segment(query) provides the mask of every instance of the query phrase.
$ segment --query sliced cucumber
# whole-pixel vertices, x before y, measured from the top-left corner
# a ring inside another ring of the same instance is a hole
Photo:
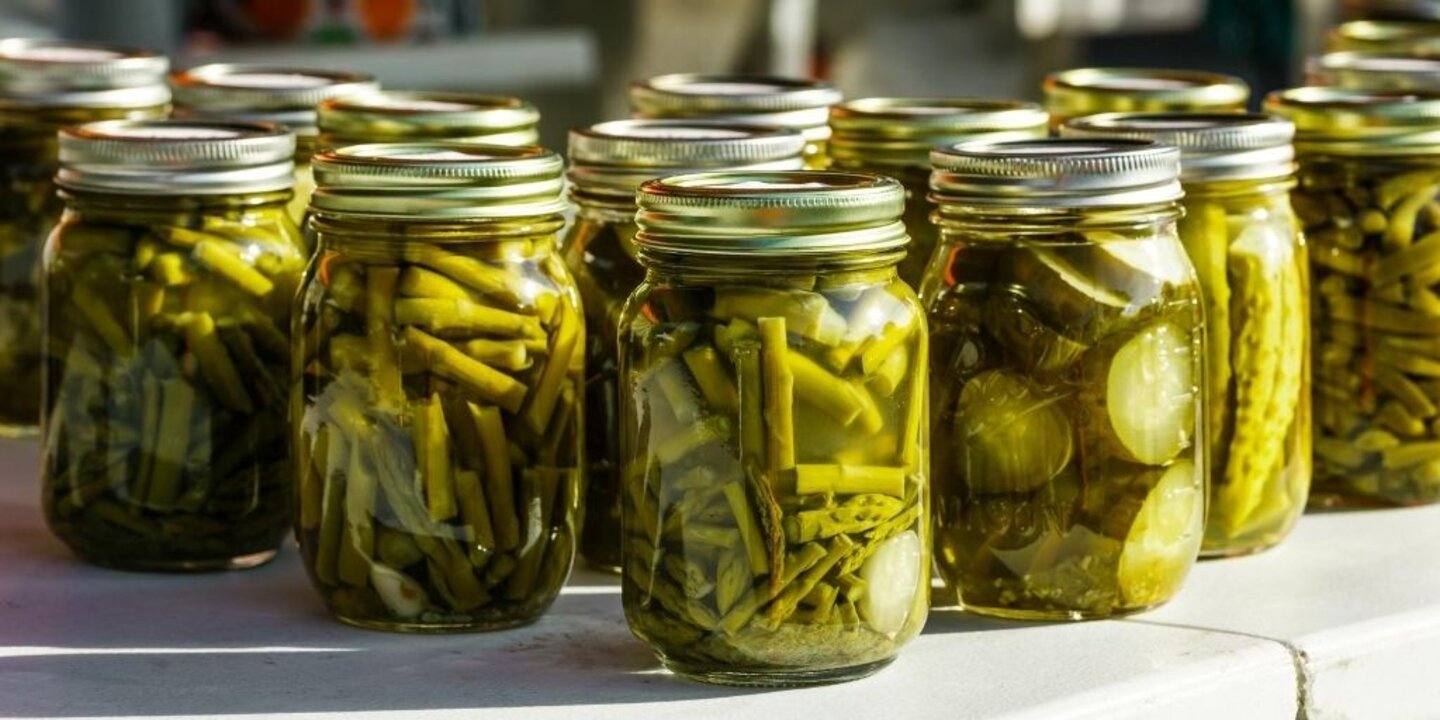
[[[1179,461],[1164,470],[1148,492],[1126,535],[1117,570],[1117,580],[1121,595],[1126,605],[1133,608],[1153,606],[1170,598],[1179,588],[1198,553],[1203,534],[1204,512],[1203,484],[1194,464],[1188,461]]]
[[[1043,394],[1022,376],[1001,370],[991,370],[978,374],[965,384],[957,403],[954,433],[961,473],[972,493],[1000,493],[1027,492],[1043,485],[1060,473],[1070,461],[1074,448],[1071,423],[1061,403],[1062,397]]]
[[[861,600],[861,609],[868,623],[876,632],[889,634],[900,631],[904,626],[915,603],[915,597],[921,582],[922,542],[912,529],[885,540],[861,568],[861,578],[867,583],[868,589]]]
[[[1176,287],[1192,282],[1195,276],[1193,267],[1183,245],[1175,240],[1148,238],[1139,240],[1121,239],[1110,234],[1098,238],[1096,233],[1089,238],[1096,242],[1093,255],[1094,275],[1100,282],[1126,293],[1133,299],[1153,297],[1163,284]]]
[[[1078,245],[1073,248],[1029,248],[1016,252],[1009,267],[1015,284],[1025,288],[1038,309],[1052,326],[1082,335],[1094,335],[1093,329],[1106,327],[1113,320],[1123,315],[1131,303],[1129,296],[1078,268],[1077,262],[1095,251],[1091,246]]]
[[[1196,420],[1197,379],[1194,373],[1194,347],[1188,333],[1172,323],[1161,322],[1147,327],[1123,343],[1111,358],[1105,376],[1105,411],[1116,441],[1132,460],[1143,464],[1160,465],[1172,459],[1193,442]]]

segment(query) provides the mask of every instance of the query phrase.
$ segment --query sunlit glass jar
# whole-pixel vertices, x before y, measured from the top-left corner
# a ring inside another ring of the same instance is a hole
[[[1205,305],[1208,333],[1206,408],[1206,462],[1211,488],[1204,554],[1239,555],[1271,547],[1286,536],[1305,507],[1311,476],[1311,446],[1308,255],[1288,198],[1295,185],[1292,123],[1263,114],[1178,114],[1116,113],[1077,118],[1062,126],[1062,136],[1149,139],[1179,147],[1181,154],[1184,217],[1179,222],[1179,235],[1197,272]]]
[[[640,189],[637,243],[647,276],[628,301],[620,321],[624,494],[623,602],[629,626],[675,673],[701,681],[742,685],[803,685],[848,680],[871,674],[890,662],[925,623],[930,562],[926,422],[926,329],[919,302],[895,271],[905,243],[902,186],[878,175],[798,172],[697,174],[650,181]]]
[[[1363,90],[1440,90],[1440,58],[1369,52],[1338,52],[1312,58],[1307,63],[1306,70],[1307,82],[1311,84]]]
[[[906,207],[903,219],[911,239],[899,268],[901,279],[917,288],[938,239],[938,231],[928,218],[934,207],[928,199],[929,153],[932,148],[979,140],[996,141],[1039,138],[1048,135],[1048,115],[1035,103],[1000,100],[974,99],[867,98],[845,102],[831,109],[830,122],[832,134],[828,147],[832,168],[881,174],[898,179],[906,189]]]
[[[33,436],[40,416],[40,380],[41,356],[39,279],[41,247],[63,210],[53,182],[57,164],[56,131],[63,126],[109,119],[160,117],[168,111],[169,92],[164,83],[168,60],[153,52],[95,44],[19,39],[0,40],[0,436]]]
[[[253,566],[272,558],[289,523],[290,496],[285,425],[290,373],[289,311],[304,262],[298,232],[285,210],[293,180],[294,135],[276,125],[164,120],[98,122],[60,131],[58,180],[67,208],[45,247],[43,286],[44,385],[43,470],[45,514],[53,531],[83,559],[100,565],[145,570],[202,570]]]
[[[1079,68],[1050,74],[1043,82],[1044,106],[1056,127],[1071,118],[1108,112],[1239,112],[1244,110],[1250,94],[1249,86],[1239,78],[1215,73],[1185,70],[1118,68]]]
[[[1292,200],[1308,241],[1311,266],[1316,467],[1311,506],[1412,505],[1440,500],[1440,338],[1440,128],[1440,95],[1432,93],[1367,91],[1309,87],[1272,94],[1266,101],[1267,109],[1295,122],[1299,183]]]
[[[507,146],[529,146],[536,142],[539,111],[528,102],[509,97],[439,92],[383,91],[332,98],[320,103],[318,110],[319,137],[317,147],[322,150],[354,144],[434,141],[447,141]]]
[[[581,497],[584,322],[577,291],[555,248],[564,208],[561,158],[542,148],[418,143],[353,146],[316,155],[312,222],[319,244],[302,286],[296,323],[297,386],[292,414],[298,494],[297,531],[306,569],[332,614],[345,623],[377,629],[414,632],[490,630],[533,622],[553,603],[571,568]]]
[[[210,64],[175,73],[170,78],[177,117],[218,120],[275,122],[289,128],[296,136],[294,197],[289,208],[293,219],[299,224],[308,205],[314,186],[310,163],[318,131],[316,105],[327,98],[376,91],[379,85],[371,75],[358,73],[245,64]]]
[[[587,504],[580,546],[581,555],[594,566],[618,571],[621,565],[619,411],[623,403],[618,374],[617,335],[621,311],[627,298],[644,277],[644,270],[636,258],[635,192],[642,182],[660,176],[712,170],[739,169],[754,171],[801,169],[805,139],[797,131],[690,120],[620,120],[571,131],[569,147],[571,199],[579,210],[562,244],[562,253],[579,287],[586,316],[586,380]]]
[[[763,76],[671,74],[658,76],[631,85],[629,95],[630,106],[638,118],[667,118],[706,119],[787,128],[801,132],[808,141],[805,152],[807,168],[824,168],[828,163],[826,144],[830,134],[828,123],[828,109],[842,99],[840,91],[830,84],[814,80]]]
[[[1197,556],[1204,530],[1205,480],[1200,449],[1203,319],[1195,273],[1176,232],[1180,196],[1177,149],[1143,141],[1056,139],[963,145],[932,153],[932,187],[942,239],[920,291],[931,324],[932,471],[937,566],[949,590],[964,608],[982,614],[1021,619],[1087,619],[1143,610],[1165,602],[1178,590]]]
[[[1420,54],[1440,51],[1440,22],[1365,20],[1359,20],[1344,23],[1330,30],[1325,49],[1330,52],[1359,51],[1405,54]]]

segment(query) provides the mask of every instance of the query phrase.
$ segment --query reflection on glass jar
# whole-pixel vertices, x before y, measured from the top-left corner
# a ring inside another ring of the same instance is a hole
[[[584,323],[575,286],[554,247],[562,222],[561,159],[548,150],[431,143],[351,146],[316,156],[317,191],[311,220],[319,243],[299,296],[296,360],[300,377],[292,411],[298,491],[297,531],[307,572],[334,616],[347,623],[378,629],[417,632],[489,630],[533,622],[553,603],[571,568],[581,501]]]
[[[100,122],[61,131],[58,182],[68,205],[45,250],[44,301],[45,388],[43,434],[45,514],[53,531],[83,559],[101,565],[135,569],[198,570],[253,566],[273,557],[289,520],[285,419],[289,381],[289,310],[304,261],[297,230],[285,211],[293,178],[294,137],[276,126],[151,120]],[[230,166],[216,170],[215,158],[226,157]]]
[[[1310,504],[1325,507],[1408,505],[1440,501],[1440,355],[1436,343],[1440,336],[1440,264],[1434,251],[1440,244],[1440,155],[1434,144],[1440,98],[1405,92],[1358,91],[1311,87],[1270,95],[1267,108],[1292,120],[1297,127],[1296,149],[1300,161],[1299,182],[1292,201],[1306,233],[1311,264],[1315,378],[1314,386],[1316,474]]]
[[[702,681],[744,685],[814,684],[864,677],[889,663],[925,622],[930,561],[925,408],[927,339],[919,302],[894,271],[907,238],[900,220],[904,190],[890,178],[849,173],[773,172],[688,175],[649,182],[640,189],[637,244],[647,277],[627,302],[620,326],[625,509],[623,599],[629,626],[676,673]]]
[[[629,101],[636,118],[702,119],[791,129],[801,132],[808,142],[804,153],[807,168],[822,169],[828,166],[827,142],[831,134],[827,122],[829,108],[843,99],[839,90],[827,83],[808,79],[739,75],[668,74],[633,83],[630,88]]]
[[[200,119],[273,122],[285,126],[296,135],[295,188],[289,211],[297,224],[301,222],[314,189],[310,161],[318,132],[316,105],[327,98],[373,92],[379,87],[372,75],[260,65],[226,64],[209,64],[174,73],[170,80],[174,92],[176,116]]]
[[[1217,114],[1120,113],[1096,115],[1070,121],[1061,130],[1065,136],[1151,139],[1180,147],[1185,215],[1179,223],[1180,238],[1196,268],[1204,299],[1208,326],[1206,462],[1212,482],[1204,553],[1211,555],[1237,555],[1269,548],[1285,537],[1305,507],[1311,472],[1308,258],[1288,197],[1293,186],[1293,126],[1287,121],[1259,114]]]
[[[625,120],[602,123],[570,133],[571,196],[579,211],[562,245],[562,253],[580,289],[587,327],[586,370],[587,512],[579,548],[583,557],[597,567],[618,571],[621,565],[620,420],[621,392],[619,387],[617,340],[621,310],[627,298],[643,278],[644,270],[635,258],[635,192],[641,183],[657,176],[721,169],[770,170],[800,169],[805,141],[799,132],[693,120]]]
[[[1034,103],[1001,100],[896,98],[866,98],[843,103],[831,109],[829,152],[832,168],[881,174],[900,180],[906,191],[904,222],[911,239],[899,268],[900,278],[917,289],[938,239],[938,230],[929,217],[935,206],[928,200],[929,149],[971,141],[999,141],[1045,137],[1048,132],[1048,115]]]
[[[932,332],[931,391],[936,560],[953,599],[973,612],[1021,619],[1081,619],[1141,610],[1165,602],[1178,590],[1196,557],[1203,533],[1205,478],[1200,445],[1202,314],[1194,271],[1176,234],[1178,152],[1173,148],[1126,140],[1041,140],[962,146],[932,154],[942,240],[921,289]]]
[[[39,420],[41,374],[40,293],[41,249],[64,208],[53,183],[57,163],[56,132],[60,127],[110,119],[162,117],[168,110],[169,92],[163,82],[168,63],[164,57],[148,51],[81,43],[10,39],[0,40],[0,436],[32,436]]]

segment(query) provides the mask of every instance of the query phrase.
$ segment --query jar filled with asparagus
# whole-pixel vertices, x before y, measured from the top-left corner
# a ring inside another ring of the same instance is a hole
[[[1052,73],[1043,82],[1044,106],[1055,127],[1072,118],[1110,112],[1243,112],[1250,95],[1249,86],[1240,78],[1216,73],[1184,70],[1121,68],[1079,68]]]
[[[938,230],[929,217],[935,206],[928,200],[931,148],[978,140],[997,141],[1046,137],[1049,117],[1037,104],[1018,101],[975,99],[866,98],[842,103],[831,109],[830,122],[832,134],[828,147],[832,168],[885,175],[898,179],[906,190],[905,225],[911,239],[899,268],[900,278],[917,289],[938,239]]]
[[[285,426],[290,372],[289,310],[305,260],[297,229],[286,212],[293,181],[294,136],[277,125],[168,120],[102,121],[60,131],[58,180],[67,208],[45,247],[43,286],[44,335],[43,498],[49,527],[80,557],[95,564],[128,569],[177,571],[250,567],[272,558],[289,524],[290,494]]]
[[[1055,139],[967,145],[932,152],[932,187],[942,239],[920,291],[932,332],[931,391],[936,562],[951,600],[976,613],[1019,619],[1063,620],[1105,617],[1155,607],[1175,595],[1197,557],[1204,530],[1206,480],[1202,451],[1203,314],[1196,274],[1177,235],[1179,152],[1149,141]]]
[[[1331,29],[1326,37],[1326,51],[1331,52],[1360,51],[1414,55],[1433,54],[1440,51],[1440,22],[1391,20],[1356,20],[1343,23]]]
[[[316,104],[328,98],[377,91],[378,83],[368,74],[260,65],[230,64],[209,64],[172,74],[170,81],[174,94],[175,116],[202,119],[275,122],[284,125],[296,135],[295,174],[294,196],[289,207],[292,218],[300,224],[315,187],[310,164],[318,132]]]
[[[455,632],[505,628],[535,621],[556,598],[571,568],[581,500],[584,321],[574,283],[554,247],[562,222],[562,161],[549,150],[445,143],[356,145],[317,154],[311,224],[319,244],[300,291],[296,322],[296,376],[291,416],[298,487],[296,526],[305,567],[332,615],[350,625],[403,632]]]
[[[537,142],[538,109],[528,102],[511,97],[445,92],[381,91],[332,97],[319,103],[317,149],[323,150],[355,144],[378,143],[446,141],[506,146],[528,146]]]
[[[1293,124],[1263,114],[1222,114],[1116,113],[1071,120],[1061,129],[1064,136],[1152,139],[1181,149],[1184,215],[1178,231],[1199,278],[1208,327],[1205,451],[1211,486],[1204,555],[1239,555],[1266,549],[1284,539],[1305,507],[1311,476],[1308,257],[1289,199],[1294,182]]]
[[[1300,182],[1291,199],[1308,241],[1311,267],[1316,469],[1310,505],[1327,507],[1415,505],[1440,500],[1440,286],[1440,145],[1440,94],[1411,91],[1380,91],[1309,87],[1271,94],[1265,106],[1295,123]]]
[[[170,94],[163,81],[169,61],[150,51],[74,42],[0,39],[0,437],[34,436],[40,418],[42,357],[40,295],[41,252],[45,241],[64,209],[53,182],[57,163],[56,131],[61,127],[109,119],[160,117],[167,113]]]
[[[629,91],[630,105],[636,118],[702,119],[791,129],[802,133],[807,141],[804,155],[807,167],[820,169],[828,165],[826,145],[831,133],[827,122],[829,108],[843,99],[838,89],[827,83],[810,79],[741,75],[668,74],[633,83]]]
[[[636,244],[647,276],[626,305],[620,324],[624,494],[623,601],[630,628],[677,674],[706,682],[763,686],[819,684],[864,677],[887,665],[925,622],[930,563],[926,422],[926,329],[918,300],[895,271],[907,240],[902,222],[903,190],[897,181],[868,174],[795,172],[696,174],[647,182],[640,190]]]
[[[569,146],[571,199],[579,210],[562,244],[563,256],[579,287],[586,318],[586,512],[579,549],[582,556],[593,566],[618,572],[621,565],[620,408],[623,403],[619,385],[617,340],[621,310],[630,294],[643,278],[644,270],[636,259],[635,193],[641,183],[658,176],[735,168],[754,171],[801,169],[805,139],[797,131],[691,120],[620,120],[571,131]]]

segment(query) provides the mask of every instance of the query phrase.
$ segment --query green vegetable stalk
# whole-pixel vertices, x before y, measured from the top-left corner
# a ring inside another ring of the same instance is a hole
[[[393,241],[389,265],[351,247],[346,225],[316,221],[323,261],[310,268],[302,293],[296,326],[329,328],[302,336],[299,357],[309,358],[299,389],[299,442],[321,466],[300,475],[300,497],[322,497],[322,521],[315,529],[299,523],[301,548],[315,584],[335,615],[347,623],[406,632],[502,628],[533,621],[557,597],[573,557],[582,461],[579,387],[584,333],[570,281],[546,241],[512,244],[503,254],[478,241],[470,251],[430,242],[423,229]],[[346,488],[341,525],[353,529],[332,552],[324,502],[335,485]],[[330,459],[338,437],[353,450],[349,462]]]
[[[283,288],[294,288],[304,262],[298,232],[284,213],[282,193],[244,198],[215,197],[203,202],[155,197],[117,203],[98,198],[77,202],[52,236],[45,267],[49,304],[46,326],[45,436],[43,442],[46,514],[54,531],[81,557],[97,564],[136,569],[193,570],[253,565],[273,556],[290,520],[293,486],[286,478],[288,444],[285,433],[290,375],[289,302],[274,300]],[[330,578],[342,564],[351,582],[367,570],[349,554],[364,544],[364,529],[351,522],[345,506],[364,494],[365,476],[346,467],[335,490],[297,494],[300,523],[325,540]],[[349,458],[349,444],[328,432],[301,467],[315,478],[331,456]],[[207,230],[224,220],[225,233]]]
[[[924,608],[917,605],[929,567],[923,555],[876,554],[875,548],[896,533],[923,534],[924,468],[906,463],[897,440],[909,436],[921,450],[928,430],[914,419],[925,412],[925,332],[913,294],[888,271],[857,273],[850,279],[798,277],[774,280],[786,288],[649,282],[631,298],[621,322],[626,467],[633,472],[625,481],[624,601],[631,626],[681,672],[786,671],[861,665],[886,658],[917,629]],[[891,592],[866,599],[853,572],[862,567]],[[878,345],[898,359],[898,368],[863,362],[864,351]],[[889,392],[871,392],[866,378],[888,376]],[[851,360],[833,362],[841,347]],[[873,460],[854,463],[856,452]],[[876,314],[882,322],[856,321]]]

